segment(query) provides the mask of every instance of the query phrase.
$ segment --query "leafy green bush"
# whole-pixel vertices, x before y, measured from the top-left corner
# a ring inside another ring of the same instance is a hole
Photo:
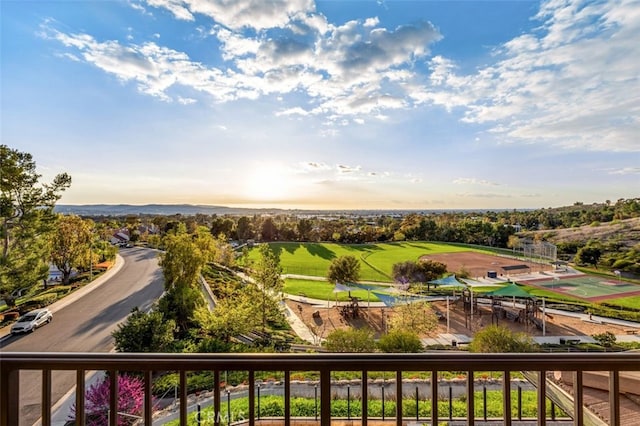
[[[423,345],[418,335],[412,332],[400,330],[392,330],[392,331],[382,336],[378,341],[377,346],[380,351],[388,353],[415,353],[423,351]]]

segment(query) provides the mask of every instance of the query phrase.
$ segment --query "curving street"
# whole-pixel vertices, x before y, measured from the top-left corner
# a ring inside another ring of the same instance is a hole
[[[30,334],[8,337],[0,343],[1,352],[110,352],[113,348],[113,339],[111,335],[119,323],[123,322],[134,307],[146,309],[163,293],[163,278],[156,251],[142,248],[127,248],[120,251],[124,264],[119,271],[82,297],[70,303],[60,302],[52,306],[54,317],[52,322]],[[41,381],[40,372],[22,372],[20,384],[21,402],[20,425],[33,425],[40,417]],[[75,372],[55,371],[52,375],[52,400],[54,404],[68,392],[75,384]]]

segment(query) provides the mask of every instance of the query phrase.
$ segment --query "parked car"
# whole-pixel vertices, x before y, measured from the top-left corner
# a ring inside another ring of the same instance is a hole
[[[52,321],[53,316],[50,310],[46,308],[38,309],[29,312],[20,317],[11,327],[11,334],[15,334],[33,332],[35,329]]]

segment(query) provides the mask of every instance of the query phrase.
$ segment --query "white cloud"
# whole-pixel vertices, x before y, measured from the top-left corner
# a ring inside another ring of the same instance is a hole
[[[637,135],[640,124],[640,83],[637,59],[640,54],[640,3],[630,0],[623,0],[597,3],[584,0],[545,1],[536,17],[543,22],[539,30],[516,37],[499,48],[497,62],[467,76],[457,74],[456,65],[449,59],[437,57],[432,59],[430,81],[434,92],[424,90],[414,96],[420,101],[442,105],[448,109],[459,107],[466,110],[464,122],[492,124],[492,132],[507,141],[544,143],[565,148],[587,150],[640,151]]]
[[[290,116],[294,115],[305,116],[309,115],[309,112],[299,107],[296,107],[288,109],[280,111],[279,111],[275,114],[278,116]]]
[[[338,164],[336,167],[339,173],[343,174],[348,173],[353,173],[358,172],[362,169],[361,168],[360,166],[356,166],[354,167],[341,164]]]
[[[194,14],[202,14],[231,29],[253,28],[259,30],[268,28],[281,27],[287,24],[292,16],[298,13],[313,12],[315,7],[313,0],[235,0],[231,1],[225,0],[145,0],[150,6],[168,9],[177,19],[188,20],[194,20]]]
[[[491,193],[460,193],[455,195],[458,197],[465,198],[481,198],[485,199],[502,198],[512,198],[512,195],[507,194]]]
[[[407,84],[418,76],[406,67],[429,55],[429,45],[442,38],[434,26],[427,22],[401,26],[391,30],[379,27],[378,18],[350,21],[338,26],[328,23],[324,16],[315,12],[315,4],[310,0],[283,1],[247,0],[238,1],[168,0],[147,0],[150,6],[169,10],[177,19],[193,20],[195,15],[203,15],[213,20],[213,30],[209,32],[220,41],[220,52],[224,62],[216,66],[209,66],[191,60],[188,54],[153,43],[137,44],[129,42],[125,45],[115,40],[100,41],[88,34],[74,34],[46,28],[49,36],[78,51],[89,62],[124,81],[134,81],[141,92],[169,101],[180,86],[208,94],[221,103],[243,98],[254,99],[267,95],[298,94],[299,103],[281,111],[280,115],[323,115],[330,121],[349,123],[343,116],[367,115],[384,120],[383,110],[409,108],[413,103],[407,92],[413,89]],[[254,28],[254,32],[241,30],[248,27]]]
[[[494,182],[488,181],[483,179],[471,178],[458,178],[454,180],[453,181],[454,184],[469,184],[473,185],[494,186],[499,186],[499,184]]]
[[[196,100],[192,98],[184,98],[179,96],[178,98],[177,96],[177,100],[180,104],[187,105],[197,103],[197,100]]]
[[[49,28],[44,31],[68,47],[70,58],[80,58],[125,82],[133,82],[141,92],[166,101],[186,98],[179,90],[186,88],[185,93],[201,92],[219,102],[293,94],[276,114],[283,116],[321,115],[330,127],[319,131],[328,136],[335,134],[339,126],[364,122],[365,117],[386,121],[390,111],[438,105],[450,111],[462,111],[464,122],[488,126],[488,132],[502,142],[536,143],[576,150],[638,151],[637,133],[640,126],[640,82],[637,59],[640,55],[640,3],[632,0],[593,2],[586,0],[552,0],[543,2],[536,16],[539,26],[508,41],[496,49],[493,63],[463,75],[455,62],[443,56],[430,57],[430,46],[442,37],[430,22],[420,22],[391,29],[381,27],[377,16],[334,25],[316,10],[313,0],[146,0],[147,5],[166,10],[179,20],[194,20],[196,16],[211,19],[212,34],[220,43],[221,62],[214,66],[192,60],[189,54],[154,43],[136,44],[112,40],[100,41],[87,34],[65,33]],[[420,76],[418,63],[427,63],[431,72]],[[131,2],[133,8],[145,8]]]
[[[640,167],[626,167],[622,168],[609,171],[609,174],[616,175],[629,175],[640,174]]]
[[[308,161],[310,162],[301,163],[299,166],[300,169],[305,172],[312,172],[327,171],[332,170],[332,167],[322,162],[318,162]]]
[[[186,4],[181,0],[147,0],[147,2],[150,6],[158,8],[164,8],[171,12],[177,19],[189,21],[194,21],[195,19],[193,15],[189,10]]]

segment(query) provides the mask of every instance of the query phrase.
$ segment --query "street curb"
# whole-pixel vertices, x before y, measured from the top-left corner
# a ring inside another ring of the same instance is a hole
[[[115,265],[98,278],[70,295],[48,306],[52,313],[54,313],[60,310],[84,296],[100,286],[110,279],[114,275],[123,267],[125,263],[124,258],[118,254],[116,256],[116,261]],[[10,325],[0,329],[0,342],[2,342],[11,336],[10,330],[11,326]]]

